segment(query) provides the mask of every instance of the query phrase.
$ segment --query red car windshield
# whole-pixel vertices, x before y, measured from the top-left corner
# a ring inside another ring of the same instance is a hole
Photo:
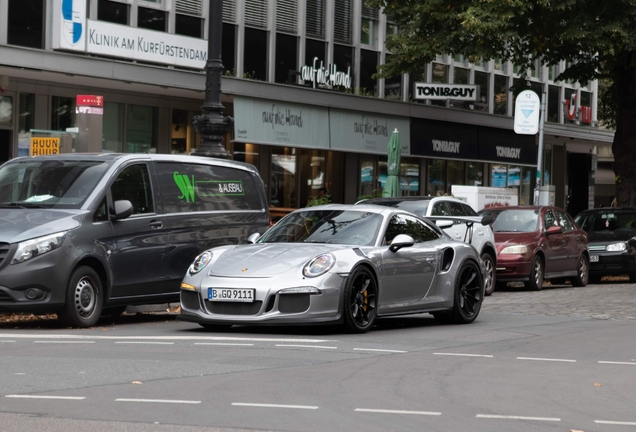
[[[538,229],[538,219],[539,210],[530,210],[509,210],[501,211],[492,225],[493,232],[532,232]]]

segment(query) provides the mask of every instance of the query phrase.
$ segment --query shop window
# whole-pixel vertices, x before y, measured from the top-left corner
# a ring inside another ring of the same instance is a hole
[[[507,171],[507,186],[505,187],[512,188],[516,188],[520,187],[521,183],[521,166],[508,166]]]
[[[99,0],[97,6],[97,19],[101,21],[105,21],[123,25],[129,25],[129,11],[130,7],[128,4],[115,1],[105,0]]]
[[[7,21],[8,25],[7,40],[8,44],[41,49],[44,48],[44,24],[45,0],[8,0],[8,14]]]
[[[76,126],[76,102],[75,98],[53,96],[51,99],[52,103],[51,110],[51,130],[64,131],[68,128]]]
[[[249,50],[245,50],[244,55],[244,68],[243,77],[249,79],[263,81],[267,80],[268,35],[268,31],[245,27],[245,47],[250,47]]]
[[[550,122],[559,123],[559,116],[560,96],[560,87],[551,85],[548,88],[547,113],[546,121]]]
[[[361,161],[360,168],[360,180],[359,199],[367,198],[371,198],[377,195],[376,190],[376,182],[375,161],[373,160],[367,159]]]
[[[232,24],[223,23],[222,33],[222,61],[227,74],[235,77],[236,59],[236,32],[237,26]]]
[[[158,9],[150,8],[138,7],[138,15],[137,26],[140,28],[164,32],[166,31],[167,21],[167,12]]]
[[[466,185],[475,186],[483,186],[484,164],[479,162],[466,162]]]
[[[179,14],[175,14],[175,34],[187,36],[195,38],[202,38],[203,30],[203,19],[198,17],[187,15]]]
[[[508,78],[507,76],[495,74],[494,81],[494,114],[503,115],[507,115],[508,111],[508,94],[509,96]]]
[[[260,164],[260,145],[241,143],[233,143],[233,149],[232,158],[233,160],[251,164],[258,168]]]
[[[19,100],[19,133],[27,133],[34,128],[35,100],[35,94],[29,93],[20,93]]]
[[[465,185],[465,162],[449,160],[447,163],[447,173],[446,194],[452,195],[452,185]]]
[[[507,165],[499,164],[491,164],[491,187],[507,187]]]
[[[188,111],[186,110],[172,109],[171,134],[171,148],[170,152],[173,154],[188,154],[188,131],[189,127],[188,118]]]
[[[386,79],[385,78],[384,98],[391,100],[401,100],[402,88],[402,74]],[[386,53],[386,63],[389,63],[390,59],[390,55]]]
[[[444,159],[429,159],[427,162],[427,173],[428,177],[427,182],[427,194],[434,196],[442,196],[445,192],[446,166]]]
[[[543,178],[541,184],[544,185],[551,185],[552,159],[552,149],[544,149],[543,160],[542,164],[543,174]]]
[[[366,50],[361,50],[360,59],[360,95],[373,96],[377,95],[377,80],[372,76],[377,73],[378,57],[378,52]]]
[[[533,167],[521,167],[521,182],[519,194],[519,205],[532,205],[534,197],[533,186],[533,174],[536,175],[536,169]]]
[[[444,64],[438,63],[432,63],[432,83],[439,84],[447,84],[449,81],[449,66]],[[431,105],[442,106],[444,107],[447,106],[447,101],[441,100],[434,100],[430,101]]]
[[[419,163],[420,159],[414,158],[401,158],[400,169],[400,181],[402,196],[416,196],[420,195],[420,165]]]
[[[353,85],[353,80],[355,75],[353,57],[353,48],[349,46],[339,45],[335,44],[334,46],[333,59],[333,63],[336,65],[338,72],[349,73],[351,78],[351,85]],[[338,86],[333,89],[344,91],[351,90],[351,88],[347,89],[343,86]]]
[[[286,147],[272,147],[269,187],[269,198],[271,207],[295,208],[298,207],[296,169],[297,149]]]
[[[157,153],[159,107],[135,105],[128,105],[126,128],[126,147],[125,151],[129,153]]]
[[[103,127],[103,151],[120,153],[124,151],[124,135],[125,105],[124,103],[111,102],[104,102]]]
[[[277,33],[276,38],[276,61],[275,82],[285,84],[297,84],[298,64],[298,37],[284,34],[282,33]]]
[[[381,194],[385,188],[386,182],[388,175],[387,163],[388,157],[386,156],[378,156],[377,167],[378,181],[379,193]]]
[[[302,149],[300,152],[300,205],[304,206],[310,203],[310,201],[318,197],[320,189],[324,187],[328,189],[329,183],[326,177],[326,164],[327,152],[320,150],[310,150]]]
[[[489,101],[489,73],[476,71],[474,78],[474,83],[478,86],[479,90],[478,94],[479,96],[478,100],[474,104],[476,111],[488,112],[489,110],[488,99]]]

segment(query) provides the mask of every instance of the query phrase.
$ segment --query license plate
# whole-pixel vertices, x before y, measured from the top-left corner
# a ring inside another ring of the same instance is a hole
[[[598,262],[599,260],[599,255],[590,255],[590,262]]]
[[[208,288],[208,299],[211,301],[238,302],[253,302],[255,295],[255,289],[245,289],[223,288]]]

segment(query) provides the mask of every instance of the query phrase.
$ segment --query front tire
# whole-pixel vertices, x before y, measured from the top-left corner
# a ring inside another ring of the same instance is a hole
[[[534,291],[538,291],[542,289],[544,274],[544,265],[542,260],[540,256],[535,256],[532,263],[529,281],[525,282],[524,284],[526,288]]]
[[[74,327],[84,328],[94,326],[99,319],[102,311],[103,299],[103,292],[101,280],[96,272],[91,267],[85,266],[81,266],[74,271],[69,279],[65,306],[58,314],[58,319],[64,325]]]
[[[346,331],[353,333],[363,333],[367,331],[372,327],[377,315],[377,284],[371,271],[367,267],[361,266],[355,269],[349,276],[344,289],[343,314],[343,325]]]
[[[495,261],[493,257],[488,253],[484,253],[481,258],[484,264],[484,295],[489,296],[495,291],[496,281],[496,270]]]
[[[573,287],[584,287],[587,285],[589,277],[589,264],[587,256],[582,255],[579,260],[577,270],[577,277],[573,278],[571,282]]]
[[[433,314],[436,320],[441,323],[468,324],[473,322],[479,314],[484,296],[484,282],[478,265],[473,261],[467,261],[462,264],[455,281],[453,310],[449,313],[437,313]]]

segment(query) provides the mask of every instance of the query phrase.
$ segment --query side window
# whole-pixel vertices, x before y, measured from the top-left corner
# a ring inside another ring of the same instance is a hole
[[[548,210],[545,214],[544,219],[544,225],[546,230],[551,227],[554,226],[558,226],[557,223],[556,219],[552,211]]]
[[[431,214],[433,216],[451,216],[450,210],[448,208],[446,204],[446,202],[438,202],[434,204]]]
[[[97,208],[93,216],[93,222],[97,222],[108,221],[107,200],[105,196],[104,198]]]
[[[464,209],[462,204],[461,203],[453,202],[449,202],[447,203],[450,208],[450,209],[452,216],[467,216]]]
[[[261,198],[262,194],[257,181],[249,171],[223,166],[189,163],[158,162],[156,166],[165,213],[230,210],[261,210],[264,205]]]
[[[420,227],[420,231],[421,239],[422,242],[431,241],[439,239],[441,237],[440,233],[436,231],[431,227],[424,223],[420,221],[417,221]]]
[[[120,200],[127,200],[131,202],[133,206],[133,214],[139,214],[154,213],[154,206],[152,194],[152,190],[147,164],[135,164],[127,167],[118,175],[111,188],[113,202]]]
[[[470,205],[466,204],[461,204],[467,216],[478,216],[478,215]]]
[[[572,231],[576,228],[574,226],[566,214],[562,212],[557,212],[558,217],[559,221],[559,224],[564,232]]]
[[[419,225],[417,224],[420,222],[413,218],[403,215],[394,215],[389,222],[385,236],[385,244],[389,246],[395,237],[400,234],[405,234],[410,236],[417,242],[422,242]]]

